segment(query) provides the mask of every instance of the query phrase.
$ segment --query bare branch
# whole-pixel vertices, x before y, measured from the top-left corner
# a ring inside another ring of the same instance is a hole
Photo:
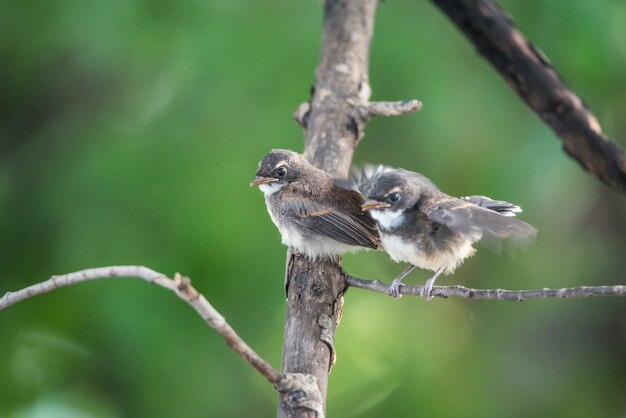
[[[294,373],[290,373],[285,375],[279,382],[277,389],[281,396],[281,410],[284,415],[288,417],[294,417],[303,414],[308,415],[312,415],[316,418],[324,418],[325,414],[324,409],[324,401],[316,379],[312,374]]]
[[[375,116],[399,116],[404,114],[421,110],[423,104],[418,100],[406,100],[408,101],[388,102],[384,101],[367,103],[365,110],[370,117]]]
[[[458,285],[455,286],[433,286],[432,292],[432,296],[447,298],[452,296],[468,299],[495,300],[520,301],[531,299],[560,298],[565,299],[599,296],[626,296],[626,285],[606,286],[584,286],[569,288],[552,289],[548,288],[529,290],[481,289],[473,289]],[[345,280],[348,285],[353,287],[365,289],[380,293],[389,294],[389,286],[377,280],[366,280],[347,275],[345,275]],[[400,293],[404,295],[421,295],[422,286],[400,286]]]
[[[378,0],[325,0],[324,5],[324,27],[320,59],[316,72],[316,83],[309,100],[299,105],[294,114],[294,119],[306,129],[304,154],[311,163],[339,179],[347,176],[355,147],[363,136],[367,122],[375,115],[395,116],[418,110],[422,104],[416,100],[401,102],[369,102],[371,91],[368,74],[369,51]],[[288,250],[285,283],[287,298],[283,352],[283,373],[300,373],[310,375],[319,388],[321,396],[322,413],[325,407],[329,371],[335,360],[334,335],[341,313],[345,286],[338,260],[314,262]],[[279,417],[319,417],[320,411],[302,405],[294,409],[286,406],[286,396],[281,394]],[[305,403],[317,404],[317,400],[309,399]],[[307,397],[309,392],[303,391],[302,396]]]
[[[458,27],[475,46],[480,54],[491,63],[509,85],[552,129],[560,137],[565,152],[581,164],[583,168],[617,191],[626,194],[626,153],[603,133],[596,117],[576,94],[567,87],[543,53],[529,42],[497,4],[491,0],[432,0]]]
[[[363,120],[368,120],[375,116],[400,116],[409,113],[421,110],[423,103],[418,100],[394,101],[363,102],[359,100],[352,99],[347,101],[356,108],[358,113],[363,115]],[[302,102],[296,109],[293,114],[294,120],[305,129],[306,129],[311,108],[309,102]]]
[[[320,59],[316,71],[316,83],[309,101],[298,108],[294,115],[296,121],[306,128],[304,154],[311,163],[339,179],[347,176],[355,146],[362,137],[368,118],[361,105],[369,100],[368,66],[370,41],[373,31],[374,15],[379,0],[325,0],[324,4],[324,26]],[[279,417],[319,417],[325,407],[329,368],[334,363],[334,333],[341,309],[345,287],[338,260],[326,260],[322,262],[315,262],[288,251],[285,284],[287,299],[285,318],[282,373],[300,373],[310,375],[319,389],[321,409],[311,408],[304,405],[318,404],[318,399],[308,398],[300,407],[288,408],[289,395],[281,393]],[[310,392],[302,391],[301,396],[307,398]]]
[[[191,286],[190,279],[177,273],[173,279],[153,270],[143,266],[112,266],[108,267],[93,268],[67,274],[54,276],[47,280],[15,292],[7,292],[0,300],[0,311],[23,300],[67,286],[98,279],[122,277],[135,277],[164,288],[173,292],[192,307],[204,320],[208,325],[219,333],[228,345],[243,358],[269,381],[278,387],[279,381],[285,377],[264,360],[243,341],[225,320],[223,316],[210,304],[204,296]]]

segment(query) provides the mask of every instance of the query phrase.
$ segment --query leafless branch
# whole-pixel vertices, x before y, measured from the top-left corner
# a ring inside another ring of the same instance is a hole
[[[282,375],[248,346],[238,335],[225,320],[223,316],[191,285],[190,279],[177,273],[172,280],[163,274],[143,266],[111,266],[83,270],[62,275],[53,276],[47,280],[14,292],[7,292],[0,300],[0,311],[23,300],[64,287],[92,280],[121,277],[132,277],[141,279],[164,288],[173,292],[192,307],[210,327],[216,330],[230,347],[241,356],[270,382],[277,385],[284,376]]]
[[[418,100],[392,101],[360,102],[362,100],[349,100],[348,102],[356,108],[364,120],[368,120],[375,116],[400,116],[409,113],[421,110],[422,106],[422,102]],[[293,114],[294,120],[306,129],[311,108],[309,102],[302,102],[296,109]]]
[[[432,296],[446,298],[453,296],[468,299],[495,300],[520,301],[531,299],[558,298],[566,299],[599,296],[626,296],[626,286],[622,285],[610,286],[584,286],[569,288],[552,289],[548,288],[529,290],[481,289],[475,289],[469,288],[459,285],[453,286],[433,286]],[[348,285],[353,287],[365,289],[380,293],[389,294],[389,286],[377,280],[366,280],[347,275],[345,275],[345,280]],[[400,286],[400,293],[404,295],[421,295],[422,286]]]
[[[370,41],[373,33],[374,17],[378,0],[325,0],[324,5],[324,22],[323,39],[319,63],[316,72],[316,83],[310,99],[299,106],[294,113],[294,119],[306,129],[304,153],[310,162],[337,178],[347,177],[355,147],[363,136],[367,122],[375,115],[395,116],[419,110],[422,104],[416,100],[400,102],[370,102],[371,91],[368,73]],[[303,373],[314,377],[321,393],[322,413],[325,408],[328,374],[335,360],[334,335],[341,314],[345,285],[337,259],[315,262],[288,251],[285,283],[287,298],[282,372]],[[278,417],[306,417],[319,416],[319,412],[308,408],[289,410],[284,407],[284,396],[281,396],[281,406]]]
[[[432,0],[458,27],[475,46],[477,50],[500,74],[509,85],[553,130],[561,139],[565,152],[581,164],[581,166],[613,189],[626,194],[626,153],[604,134],[596,117],[576,94],[566,86],[555,69],[541,51],[530,43],[498,5],[493,0]]]
[[[324,418],[325,414],[325,407],[323,397],[320,391],[318,383],[315,377],[311,374],[297,373],[288,373],[282,378],[277,386],[277,390],[281,394],[280,401],[281,413],[288,417],[296,417],[302,415],[312,415],[316,418]]]
[[[399,116],[404,114],[421,110],[422,104],[419,100],[406,100],[408,101],[388,102],[384,101],[374,102],[368,102],[365,108],[370,117],[375,116]]]
[[[374,17],[378,0],[325,0],[324,5],[324,26],[320,58],[316,73],[316,83],[310,99],[296,110],[294,117],[306,130],[304,154],[311,163],[338,178],[347,177],[355,146],[362,137],[368,117],[361,105],[369,101],[370,90],[368,75],[369,49],[373,28]],[[288,252],[285,281],[287,293],[282,373],[302,373],[313,377],[321,392],[322,413],[325,407],[329,368],[334,362],[334,334],[342,304],[345,287],[338,260],[328,260],[321,262],[313,262],[302,256]],[[303,407],[294,409],[286,408],[286,396],[281,394],[279,417],[319,417],[321,412]],[[318,403],[313,398],[304,403]]]

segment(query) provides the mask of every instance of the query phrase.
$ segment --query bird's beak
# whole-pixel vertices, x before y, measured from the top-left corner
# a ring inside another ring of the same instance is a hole
[[[259,186],[259,185],[273,182],[278,181],[278,180],[279,179],[260,176],[256,176],[252,182],[250,182],[250,186],[252,187]]]
[[[374,209],[390,207],[391,206],[389,203],[381,202],[374,200],[368,200],[363,203],[361,207],[362,211],[368,211]]]

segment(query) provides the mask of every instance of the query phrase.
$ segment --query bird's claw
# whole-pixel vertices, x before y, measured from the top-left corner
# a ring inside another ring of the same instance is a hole
[[[433,298],[432,294],[433,284],[429,279],[424,285],[421,290],[420,292],[420,296],[427,300],[432,300]]]
[[[403,284],[401,280],[394,279],[394,280],[389,287],[388,291],[389,295],[395,298],[399,298],[403,296],[400,293],[400,288]]]

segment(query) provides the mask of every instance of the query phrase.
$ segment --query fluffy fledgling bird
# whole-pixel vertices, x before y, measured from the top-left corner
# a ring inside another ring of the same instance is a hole
[[[398,298],[402,279],[416,267],[436,272],[425,284],[421,295],[430,300],[434,282],[441,273],[451,273],[467,258],[473,255],[476,250],[472,244],[482,239],[489,246],[499,247],[503,239],[515,244],[527,243],[536,233],[536,228],[513,217],[522,210],[519,206],[506,202],[493,200],[483,196],[471,196],[463,198],[455,198],[440,191],[431,180],[420,174],[401,169],[381,166],[377,168],[366,168],[361,174],[357,187],[367,200],[361,207],[376,220],[383,248],[394,261],[411,263],[391,284],[389,294]]]
[[[255,178],[249,185],[259,187],[264,194],[270,217],[279,230],[284,244],[313,259],[319,257],[335,257],[362,247],[374,249],[378,248],[380,243],[375,223],[368,214],[362,211],[363,198],[358,192],[339,187],[328,173],[310,164],[303,155],[287,150],[271,150],[261,161]]]

